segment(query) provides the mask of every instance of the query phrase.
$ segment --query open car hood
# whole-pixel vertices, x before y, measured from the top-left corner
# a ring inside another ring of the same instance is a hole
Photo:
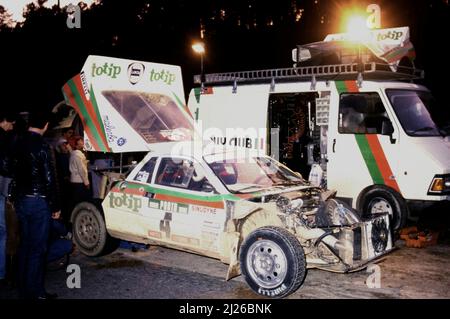
[[[80,73],[68,81],[62,88],[66,103],[75,109],[83,124],[85,146],[88,151],[112,152],[117,153],[126,152],[147,151],[154,148],[156,144],[178,141],[192,140],[194,132],[193,120],[186,106],[181,71],[179,66],[145,62],[98,56],[89,56],[86,61]]]

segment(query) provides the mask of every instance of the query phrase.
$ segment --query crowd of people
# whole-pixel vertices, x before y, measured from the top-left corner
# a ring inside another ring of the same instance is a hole
[[[41,111],[29,114],[26,129],[15,128],[18,117],[5,110],[0,110],[0,285],[17,285],[20,299],[51,299],[57,296],[45,290],[44,280],[52,236],[52,228],[56,224],[62,226],[66,231],[59,234],[69,240],[71,236],[70,212],[77,203],[88,199],[92,196],[90,179],[88,173],[88,161],[84,152],[84,139],[80,136],[75,136],[73,127],[64,129],[61,135],[51,143],[44,137],[51,124],[51,115]]]

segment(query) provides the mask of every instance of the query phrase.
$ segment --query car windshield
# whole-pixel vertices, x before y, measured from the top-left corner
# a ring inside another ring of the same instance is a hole
[[[208,163],[214,172],[228,189],[234,193],[245,193],[260,190],[265,188],[298,185],[305,185],[305,181],[298,175],[280,163],[268,157],[250,157],[243,159],[223,159]]]
[[[436,102],[429,91],[411,90],[388,89],[386,92],[397,116],[405,132],[410,136],[440,136],[449,135],[450,131],[450,118]]]

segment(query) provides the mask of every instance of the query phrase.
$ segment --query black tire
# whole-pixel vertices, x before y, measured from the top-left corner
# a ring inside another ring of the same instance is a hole
[[[107,233],[105,221],[102,213],[96,205],[88,202],[82,202],[77,205],[72,212],[73,236],[74,241],[78,249],[84,254],[88,256],[99,256],[107,254],[115,250],[119,244],[119,240],[113,238]]]
[[[260,295],[267,296],[274,298],[282,298],[296,291],[302,284],[306,274],[306,261],[303,249],[296,237],[286,230],[278,227],[266,226],[257,229],[248,235],[244,241],[240,249],[240,265],[242,273],[247,283],[252,290]]]
[[[384,211],[389,213],[390,217],[390,223],[391,229],[395,232],[399,230],[405,225],[408,214],[408,209],[405,200],[395,191],[388,187],[379,184],[378,186],[371,188],[362,195],[359,201],[359,209],[362,213],[362,217],[367,218],[371,218]]]

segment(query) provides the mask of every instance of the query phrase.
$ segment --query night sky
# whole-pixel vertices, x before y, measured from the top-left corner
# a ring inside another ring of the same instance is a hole
[[[352,7],[364,12],[367,4],[376,3],[382,7],[382,28],[409,26],[412,40],[417,52],[416,66],[425,70],[425,83],[437,98],[448,106],[444,95],[449,82],[445,74],[450,74],[450,58],[446,47],[449,39],[450,7],[448,0],[379,1],[283,0],[270,1],[232,0],[170,0],[165,1],[133,0],[122,1],[103,0],[98,4],[84,9],[81,16],[81,29],[68,29],[66,25],[67,15],[64,8],[49,8],[36,4],[28,9],[25,21],[12,28],[5,25],[0,27],[0,46],[1,94],[0,107],[13,107],[19,110],[31,110],[37,108],[51,108],[62,99],[61,86],[71,77],[80,71],[87,55],[94,54],[180,65],[183,72],[186,96],[193,85],[192,76],[199,73],[200,59],[192,50],[191,46],[203,29],[206,46],[205,72],[233,71],[285,67],[292,67],[291,50],[298,44],[320,41],[329,33],[342,32],[342,13]],[[9,20],[0,6],[0,22]]]

